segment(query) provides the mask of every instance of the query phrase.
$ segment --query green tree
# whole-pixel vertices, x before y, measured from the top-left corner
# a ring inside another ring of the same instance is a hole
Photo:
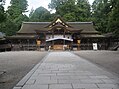
[[[9,9],[5,12],[7,13],[6,21],[4,22],[0,25],[0,29],[1,31],[6,33],[6,35],[12,35],[16,33],[20,28],[23,21],[29,21],[29,18],[25,15],[22,14],[25,13],[27,11],[27,7],[28,5],[26,0],[11,0],[10,4],[12,4],[7,8]]]
[[[39,21],[41,22],[42,21],[49,21],[51,17],[51,15],[49,11],[43,7],[40,7],[36,9],[30,16],[30,21],[40,22]]]
[[[77,5],[76,17],[77,21],[89,21],[91,16],[91,7],[88,0],[77,0],[77,2],[76,7]]]
[[[107,32],[107,27],[109,16],[110,10],[111,12],[111,7],[110,6],[111,4],[109,0],[96,0],[93,2],[92,9],[92,15],[94,23],[95,23],[96,29],[97,30],[103,33],[107,33],[108,31]]]
[[[7,35],[15,35],[17,26],[16,25],[15,23],[7,18],[4,22],[0,24],[0,32],[2,32],[6,34]]]
[[[34,13],[34,9],[32,8],[29,15],[29,17],[30,19],[33,14]]]
[[[49,8],[54,9],[56,10],[56,14],[60,15],[67,21],[88,21],[90,17],[91,12],[90,11],[90,5],[88,1],[86,0],[59,0],[61,1],[57,0],[51,0],[51,3],[49,4]]]
[[[0,23],[4,21],[6,18],[6,16],[3,5],[4,5],[4,1],[2,0],[0,0]]]
[[[75,13],[77,9],[75,3],[77,2],[74,0],[67,0],[64,4],[60,5],[59,10],[58,11],[60,15],[65,19],[63,20],[70,21],[76,21],[76,14]]]
[[[62,5],[66,4],[64,3],[68,1],[66,0],[51,0],[51,3],[49,3],[48,7],[52,9],[52,10],[56,10],[56,14],[59,14],[59,9],[61,6]]]
[[[23,22],[28,22],[29,20],[28,16],[21,14],[22,15],[18,15],[20,16],[14,19],[14,23],[15,23],[17,27],[16,30],[13,30],[16,32],[20,29]]]
[[[7,35],[11,35],[9,36],[14,35],[15,35],[17,31],[21,28],[21,25],[23,21],[29,21],[29,18],[25,15],[21,15],[23,14],[19,15],[20,16],[15,19],[14,20],[14,21],[10,19],[9,20],[8,16],[4,22],[0,24],[0,31],[6,34]]]
[[[76,13],[71,12],[73,13],[67,13],[64,15],[63,16],[64,20],[67,21],[71,22],[76,21],[75,14]]]
[[[28,11],[27,10],[28,4],[26,3],[28,3],[27,0],[11,0],[11,3],[10,1],[11,6],[9,6],[7,12],[9,16],[11,19],[16,19],[14,18],[20,17],[18,16],[24,13]]]
[[[112,0],[111,3],[111,8],[112,8],[110,13],[109,16],[108,29],[107,27],[108,31],[108,32],[112,32],[116,34],[115,35],[119,37],[119,0],[115,1],[116,0]]]

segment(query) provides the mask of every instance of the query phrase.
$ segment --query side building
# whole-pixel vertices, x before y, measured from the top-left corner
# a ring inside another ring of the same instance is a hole
[[[11,51],[12,47],[9,41],[10,40],[6,40],[6,35],[4,33],[0,32],[0,52],[9,51]]]
[[[99,50],[107,50],[109,46],[109,40],[106,36],[102,35],[97,31],[94,29],[93,22],[66,22],[59,16],[58,16],[51,22],[24,22],[21,27],[21,28],[17,33],[17,34],[6,38],[11,42],[11,43],[13,47],[13,50],[46,50],[50,49],[55,50],[93,50],[93,43],[96,43]]]

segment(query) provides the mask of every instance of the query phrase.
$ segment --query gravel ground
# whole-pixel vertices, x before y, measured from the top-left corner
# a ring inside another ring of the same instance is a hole
[[[119,77],[119,51],[75,51],[74,53],[78,55],[83,58],[84,58],[93,63],[98,65],[98,66],[103,68],[110,72],[114,73],[115,74]]]
[[[0,71],[2,74],[2,71],[6,71],[7,72],[1,75],[0,76],[0,89],[12,89],[18,82],[19,81],[33,68],[36,64],[40,62],[40,60],[49,52],[43,52],[33,51],[27,52],[29,51],[22,51],[18,52],[6,52],[0,53]]]

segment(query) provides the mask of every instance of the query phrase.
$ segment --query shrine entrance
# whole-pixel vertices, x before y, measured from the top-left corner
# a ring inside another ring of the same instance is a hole
[[[52,50],[70,50],[72,45],[72,41],[74,41],[72,39],[62,38],[56,38],[52,39],[46,40],[47,44],[49,44],[49,49]]]

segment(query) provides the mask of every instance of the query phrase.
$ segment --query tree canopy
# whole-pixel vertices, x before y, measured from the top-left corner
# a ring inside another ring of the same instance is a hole
[[[10,5],[8,8],[8,10],[6,12],[6,20],[2,23],[0,25],[0,31],[4,32],[5,33],[7,34],[5,35],[11,35],[16,34],[16,33],[20,28],[23,21],[29,21],[29,19],[26,15],[22,14],[25,13],[27,10],[27,5],[28,7],[27,0],[11,0]]]
[[[4,21],[6,18],[6,16],[3,5],[4,3],[4,1],[2,0],[0,0],[0,23]]]
[[[11,19],[15,19],[15,18],[19,17],[19,15],[24,13],[28,11],[27,10],[28,5],[27,2],[28,4],[27,0],[11,0],[10,3],[11,4],[8,8],[7,12],[9,15]]]
[[[106,33],[111,32],[119,35],[119,23],[118,25],[119,19],[119,12],[118,14],[119,10],[119,0],[114,1],[116,0],[95,0],[92,6],[92,14],[93,20],[95,23],[96,29],[101,32],[104,33]]]
[[[109,32],[114,32],[116,36],[118,36],[119,38],[119,0],[115,1],[116,0],[112,0],[111,3],[110,7],[111,5],[111,13],[110,11],[109,15],[108,28],[107,28]]]
[[[34,12],[33,8],[31,11],[29,19],[30,17],[30,21],[40,22],[43,21],[49,21],[49,20],[51,17],[51,15],[49,11],[43,7],[41,7],[37,8]]]
[[[90,5],[88,1],[86,0],[51,0],[51,3],[49,4],[49,8],[54,9],[56,10],[56,14],[58,14],[62,16],[66,21],[88,21],[90,17]]]

